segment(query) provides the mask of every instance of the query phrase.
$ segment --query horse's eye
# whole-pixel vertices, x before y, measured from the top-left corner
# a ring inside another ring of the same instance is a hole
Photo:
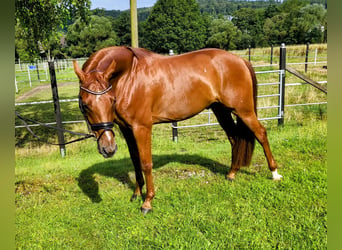
[[[79,100],[79,107],[82,113],[84,114],[88,113],[86,112],[90,110],[89,109],[87,105],[81,102],[83,101]]]
[[[89,107],[85,104],[82,104],[82,108],[83,112],[87,113],[89,111]]]

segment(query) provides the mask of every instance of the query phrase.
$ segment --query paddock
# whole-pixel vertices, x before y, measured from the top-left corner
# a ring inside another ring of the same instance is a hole
[[[327,102],[326,96],[318,91],[312,91],[310,87],[304,87],[308,83],[296,77],[291,76],[286,70],[286,65],[299,69],[305,68],[306,72],[309,65],[309,76],[314,78],[318,83],[324,87],[327,85],[327,70],[322,67],[327,64],[326,51],[317,54],[318,48],[314,46],[311,52],[312,56],[302,58],[297,55],[298,45],[293,48],[282,48],[271,50],[271,54],[267,55],[268,50],[263,51],[262,56],[248,48],[245,53],[239,51],[233,52],[242,57],[252,59],[254,70],[256,71],[258,82],[258,119],[261,121],[277,121],[279,125],[283,122],[286,115],[291,121],[293,110],[308,109],[318,110],[320,114],[325,113]],[[30,64],[20,63],[16,64],[16,78],[22,79],[20,83],[27,87],[29,78],[29,84],[32,88],[30,73],[25,79],[25,68],[29,68],[34,66],[34,72],[37,72],[36,84],[46,82],[45,86],[49,87],[51,79],[48,76],[48,66],[46,62],[42,62],[36,61],[36,64]],[[217,126],[218,124],[211,111],[204,111],[195,119],[190,119],[184,122],[171,124],[170,132],[174,141],[178,140],[178,129],[190,128],[204,126]],[[73,72],[71,60],[55,60],[54,67],[58,83],[63,82],[68,82],[73,86],[69,89],[77,88],[78,84],[77,78]],[[64,118],[61,122],[66,125],[71,124],[84,123],[84,120],[75,107],[78,100],[74,93],[74,98],[64,98],[58,99],[62,106],[70,102],[74,108],[72,116],[68,114],[68,119]],[[33,101],[19,101],[14,104],[20,112],[21,106],[40,105],[48,105],[55,102],[47,97],[43,100]],[[81,58],[76,60],[81,66],[86,60],[86,58]],[[18,121],[16,121],[16,129],[25,127]],[[53,120],[45,121],[48,125],[54,125],[57,123]],[[280,52],[285,49],[285,54],[283,59]],[[309,54],[309,47],[305,46],[306,54]],[[45,80],[40,79],[42,74],[47,76]],[[280,66],[281,60],[285,60],[284,66]],[[38,124],[29,124],[29,126],[41,126]],[[39,69],[44,69],[44,73],[40,72]],[[268,64],[264,62],[270,60]],[[314,98],[310,97],[315,94]]]
[[[97,153],[95,141],[90,140],[68,145],[66,155],[62,158],[57,147],[34,141],[21,127],[16,127],[16,167],[15,171],[16,243],[17,248],[118,248],[153,248],[218,249],[226,247],[266,249],[273,248],[295,248],[318,249],[327,248],[327,132],[326,94],[290,75],[286,75],[284,125],[278,126],[278,119],[261,120],[268,129],[268,136],[281,173],[284,177],[281,182],[272,182],[261,147],[257,146],[250,168],[241,168],[237,182],[228,182],[224,176],[230,165],[230,146],[221,128],[215,125],[179,128],[177,144],[172,140],[172,128],[170,124],[156,125],[153,131],[153,152],[155,185],[158,190],[154,205],[154,212],[144,217],[139,211],[140,200],[128,202],[135,185],[134,168],[130,161],[129,153],[122,136],[118,133],[118,152],[113,159],[105,159]],[[88,131],[75,101],[78,92],[78,82],[74,81],[58,88],[63,126],[74,131]],[[51,99],[51,90],[48,88],[16,105],[16,110],[27,116],[46,123],[54,123],[54,108]],[[276,106],[271,108],[257,110],[260,118],[277,117],[279,95],[258,98],[259,107]],[[180,126],[204,124],[209,122],[216,123],[214,116],[205,113],[178,124]],[[279,72],[257,74],[259,84],[278,83]],[[33,129],[50,141],[57,142],[56,132],[31,124]],[[259,86],[259,95],[276,95],[280,84]],[[255,64],[255,71],[278,70],[279,65],[259,67]],[[314,79],[326,85],[326,70]],[[76,137],[65,134],[66,141]],[[58,84],[63,82],[56,71]],[[16,126],[20,126],[20,121],[16,119]],[[321,64],[317,64],[315,69],[321,68]],[[308,66],[309,73],[313,65]]]

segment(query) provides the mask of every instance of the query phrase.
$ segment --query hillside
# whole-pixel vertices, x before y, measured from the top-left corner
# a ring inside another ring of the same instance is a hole
[[[213,16],[224,15],[231,15],[237,10],[244,8],[250,8],[255,9],[262,8],[266,8],[270,5],[274,4],[276,5],[281,4],[285,0],[256,0],[258,1],[244,0],[196,0],[199,5],[201,13],[206,13]],[[139,21],[145,21],[147,18],[152,8],[148,8],[144,7],[145,8],[138,8],[138,17]],[[123,11],[117,10],[105,10],[104,13],[105,16],[110,16],[114,18],[118,17],[122,12],[127,12],[128,10]],[[307,0],[308,3],[315,4],[323,4],[327,9],[327,0]]]

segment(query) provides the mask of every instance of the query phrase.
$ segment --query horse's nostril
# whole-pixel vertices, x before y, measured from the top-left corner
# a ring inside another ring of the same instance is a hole
[[[111,147],[101,147],[100,152],[105,158],[108,158],[113,156],[117,151],[117,146],[115,143],[115,146]]]
[[[108,155],[108,153],[105,148],[102,148],[103,153],[107,155]]]

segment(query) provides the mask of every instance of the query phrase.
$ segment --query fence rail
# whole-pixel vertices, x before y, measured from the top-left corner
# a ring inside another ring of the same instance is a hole
[[[15,65],[15,86],[17,94],[20,89],[19,85],[28,83],[31,88],[33,83],[50,81],[48,70],[48,61],[36,60],[33,62],[22,62],[18,60]],[[327,56],[322,56],[318,55],[318,51],[326,51],[326,49],[319,49],[315,45],[312,49],[308,44],[301,46],[289,47],[289,51],[298,49],[303,53],[306,49],[305,56],[297,56],[289,55],[287,56],[288,60],[287,65],[304,65],[306,71],[308,65],[327,64]],[[274,63],[276,59],[278,61],[279,57],[276,52],[273,54],[273,46],[269,49],[264,49],[266,52],[261,55],[254,54],[254,49],[250,48],[242,51],[232,51],[232,52],[253,62],[257,62],[261,57],[265,63],[269,60],[269,64],[258,65],[255,63],[254,67],[275,67],[279,66],[278,62]],[[78,81],[72,70],[72,59],[56,59],[55,62],[58,81]],[[88,59],[86,58],[78,58],[77,60],[80,65]],[[301,58],[303,62],[289,62],[293,59],[298,59]]]
[[[53,100],[45,100],[47,101],[24,102],[15,103],[15,106],[36,105],[46,104],[53,103]],[[208,126],[219,125],[219,123],[213,123],[209,122],[204,124],[198,125],[187,125],[179,126],[172,124],[172,128],[180,128],[199,127]],[[311,105],[318,105],[327,104],[327,102],[314,102],[316,103],[294,104],[288,104],[284,107],[306,106]],[[286,83],[285,85],[286,87],[291,86],[295,86],[306,85],[309,83],[303,82],[298,82],[296,83]],[[78,102],[77,97],[72,99],[62,99],[58,100],[62,103],[71,102]],[[272,109],[279,108],[279,105],[274,105],[270,106],[262,107],[257,107],[258,110],[267,109]],[[279,85],[279,82],[274,82],[270,83],[259,83],[258,86],[270,86]],[[256,96],[259,98],[276,97],[281,95],[279,94],[271,94],[269,95],[264,95]],[[273,117],[269,117],[259,118],[259,120],[274,120],[279,119],[279,116],[275,116]],[[82,120],[75,121],[63,121],[63,124],[81,123],[86,121]],[[210,115],[214,113],[211,111],[205,111],[198,114],[201,115],[208,115],[208,121],[210,117]],[[269,73],[275,73],[280,71],[278,70],[274,70],[270,71],[264,71],[256,72],[256,74]],[[319,84],[323,84],[327,83],[327,81],[318,81]],[[41,126],[38,124],[31,124],[28,126]],[[56,124],[56,122],[49,122],[48,125]],[[25,126],[19,125],[14,128],[21,128]]]
[[[257,107],[258,110],[271,109],[278,109],[277,115],[269,117],[257,118],[261,121],[272,120],[278,120],[278,124],[282,124],[284,119],[284,111],[285,107],[291,107],[302,106],[327,104],[327,102],[302,103],[290,104],[285,104],[284,98],[286,86],[297,86],[310,83],[312,86],[312,81],[308,81],[307,79],[299,78],[305,81],[304,83],[295,83],[285,84],[285,70],[288,70],[287,65],[295,65],[304,64],[306,68],[307,64],[326,64],[326,61],[321,62],[317,62],[317,49],[316,51],[315,62],[292,63],[286,63],[286,50],[285,45],[280,48],[280,52],[279,65],[272,64],[264,65],[253,65],[254,68],[273,66],[277,66],[281,69],[275,70],[255,71],[256,75],[261,74],[268,74],[275,73],[279,74],[279,82],[264,83],[260,83],[256,86],[271,86],[278,85],[279,87],[277,93],[260,95],[256,98],[278,98],[278,105],[265,106],[261,107]],[[207,111],[199,114],[208,114],[208,122],[202,124],[184,125],[178,125],[177,121],[171,124],[172,129],[173,141],[178,141],[178,129],[185,128],[191,128],[207,126],[219,125],[219,122],[211,122],[210,115],[214,113],[211,111]],[[320,87],[320,86],[315,85],[316,88],[321,89],[326,89],[324,86]],[[328,81],[320,81],[316,84],[320,85]],[[298,73],[296,76],[298,77]]]
[[[280,81],[258,83],[257,87],[274,87],[278,86],[277,91],[278,92],[262,94],[257,96],[258,99],[277,98],[277,104],[271,104],[267,106],[263,106],[257,107],[258,110],[275,109],[277,110],[276,114],[270,116],[258,118],[262,121],[273,120],[278,120],[278,124],[284,117],[284,108],[287,107],[318,105],[326,104],[328,102],[318,102],[290,104],[284,104],[284,93],[285,87],[303,85],[308,83],[304,82],[292,83],[285,83],[285,67],[274,70],[261,70],[255,72],[257,76],[263,74],[277,74]],[[15,82],[16,86],[16,90],[18,93],[18,83],[23,84],[29,83],[32,87],[32,82],[39,81],[49,81],[48,66],[48,62],[36,62],[36,67],[32,67],[32,64],[24,64],[16,65],[16,77]],[[73,72],[71,60],[63,60],[61,61],[55,61],[56,72],[57,72],[56,76],[59,81],[64,80],[79,81]],[[219,125],[218,121],[213,123],[211,118],[213,113],[212,111],[203,111],[199,115],[208,115],[207,122],[201,124],[185,125],[180,125],[174,122],[171,126],[173,133],[173,139],[177,140],[178,133],[177,129],[196,127],[210,126]],[[315,54],[314,61],[309,62],[309,61],[297,63],[286,63],[286,65],[297,65],[301,64],[305,66],[309,64],[326,64],[328,61],[317,61],[317,59],[322,59]],[[36,105],[54,103],[53,99],[44,101],[15,103],[15,106]],[[279,64],[274,64],[272,58],[271,63],[262,65],[252,65],[256,69],[263,67],[279,67]],[[71,102],[78,102],[78,98],[73,98],[71,99],[63,99],[59,100],[60,103]],[[82,123],[86,121],[83,120],[77,120],[73,121],[63,121],[62,124]],[[76,59],[81,65],[86,59],[86,58]],[[326,84],[328,81],[318,81],[318,84]],[[50,122],[46,124],[52,125],[57,123],[56,122]],[[28,126],[39,126],[39,124],[31,124]],[[280,62],[283,58],[279,57],[276,59]],[[14,128],[21,128],[24,127],[19,125]],[[27,75],[26,80],[22,79]],[[239,55],[242,56],[249,56],[247,55]]]
[[[47,101],[43,101],[29,102],[19,103],[15,103],[15,106],[33,105],[44,104],[52,103],[55,101],[51,100],[45,100]],[[65,102],[74,102],[79,100],[76,98],[73,99],[61,99],[58,101],[62,103]]]
[[[48,82],[51,81],[49,73],[49,66],[47,61],[38,61],[35,63],[26,63],[28,62],[23,63],[19,61],[21,63],[15,64],[15,83],[16,93],[18,93],[20,89],[18,85],[28,84],[31,89],[34,83]],[[62,59],[64,60],[58,59],[60,60],[54,60],[55,66],[55,70],[57,74],[56,76],[58,81],[76,81],[78,80],[73,71],[72,61],[73,59]],[[88,59],[86,58],[78,58],[77,61],[81,65]]]

